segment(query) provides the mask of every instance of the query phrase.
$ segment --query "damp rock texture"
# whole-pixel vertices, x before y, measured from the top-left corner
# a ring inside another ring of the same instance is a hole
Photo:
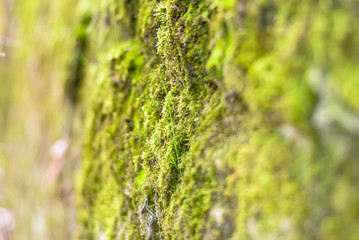
[[[358,239],[359,233],[359,93],[359,5],[357,1],[345,0],[317,0],[299,1],[277,0],[107,0],[97,3],[83,1],[83,21],[79,24],[73,83],[79,88],[76,98],[85,119],[80,126],[85,129],[81,167],[76,179],[77,210],[77,223],[76,238],[81,239],[332,239]]]

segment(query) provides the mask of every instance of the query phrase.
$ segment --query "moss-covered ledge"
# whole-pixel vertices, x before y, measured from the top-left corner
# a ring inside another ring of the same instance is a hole
[[[355,1],[336,0],[300,1],[270,0],[265,1],[227,0],[162,1],[144,0],[114,1],[108,0],[88,8],[93,20],[87,22],[85,37],[88,44],[83,53],[86,58],[86,68],[80,105],[86,109],[86,138],[81,169],[77,178],[78,216],[77,239],[200,239],[355,239],[359,234],[359,193],[356,189],[359,176],[358,150],[359,64],[359,6]]]

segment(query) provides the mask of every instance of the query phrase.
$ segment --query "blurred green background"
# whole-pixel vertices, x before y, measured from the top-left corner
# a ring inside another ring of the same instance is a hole
[[[71,177],[64,181],[63,173],[59,176],[54,176],[62,167],[63,156],[56,156],[56,151],[65,151],[64,146],[56,146],[56,141],[62,138],[62,144],[68,144],[67,137],[67,130],[65,129],[67,106],[63,96],[69,59],[74,47],[73,28],[76,19],[75,12],[77,7],[73,1],[66,0],[62,1],[18,0],[20,1],[0,0],[0,7],[0,74],[0,170],[1,174],[0,185],[0,207],[4,208],[11,212],[17,224],[10,234],[2,233],[4,238],[21,239],[69,239],[74,226],[73,219],[72,194]],[[0,222],[4,218],[0,213]]]

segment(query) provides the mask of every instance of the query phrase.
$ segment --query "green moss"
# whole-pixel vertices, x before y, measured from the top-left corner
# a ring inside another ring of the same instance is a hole
[[[356,34],[357,26],[348,27],[347,22],[357,18],[351,8],[358,8],[354,4],[338,2],[335,6],[329,1],[310,2],[264,1],[154,1],[153,0],[109,2],[103,9],[97,24],[89,35],[90,52],[93,62],[88,63],[83,100],[87,115],[87,137],[81,172],[78,176],[79,222],[78,238],[98,238],[104,234],[111,239],[259,239],[264,238],[287,239],[320,238],[355,239],[358,196],[352,189],[357,179],[355,172],[357,165],[353,156],[357,153],[358,129],[348,132],[351,127],[355,128],[357,103],[355,94]],[[349,204],[344,204],[347,197],[352,199]],[[350,44],[351,51],[346,50],[345,44]],[[336,139],[341,139],[342,144],[335,144]]]

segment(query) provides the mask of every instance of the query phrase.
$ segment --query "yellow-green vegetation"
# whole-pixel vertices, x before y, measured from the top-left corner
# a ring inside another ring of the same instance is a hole
[[[53,193],[53,187],[40,188],[48,161],[46,152],[53,141],[67,134],[75,140],[82,139],[84,143],[80,170],[76,177],[77,223],[75,239],[355,239],[359,237],[359,161],[359,67],[359,3],[354,0],[309,0],[305,1],[265,0],[113,0],[94,1],[83,0],[74,5],[70,0],[48,2],[37,0],[31,1],[19,0],[14,8],[15,39],[21,39],[0,64],[9,70],[0,72],[1,79],[7,79],[2,86],[0,100],[2,141],[23,146],[12,152],[6,147],[0,151],[0,162],[5,173],[24,184],[4,183],[8,189],[1,204],[14,210],[19,224],[16,239],[69,239],[72,231],[66,231],[65,211]],[[69,105],[61,97],[65,88]],[[6,32],[4,25],[0,23],[0,31]],[[23,205],[23,199],[33,199]],[[10,163],[15,159],[21,159],[15,164]]]
[[[358,78],[359,48],[359,6],[356,1],[337,0],[299,1],[272,0],[262,1],[231,0],[157,1],[145,0],[109,1],[88,8],[92,18],[87,34],[88,48],[84,52],[88,57],[81,101],[86,113],[86,141],[81,171],[78,176],[78,239],[158,239],[356,239],[359,234],[358,154],[359,110]]]

